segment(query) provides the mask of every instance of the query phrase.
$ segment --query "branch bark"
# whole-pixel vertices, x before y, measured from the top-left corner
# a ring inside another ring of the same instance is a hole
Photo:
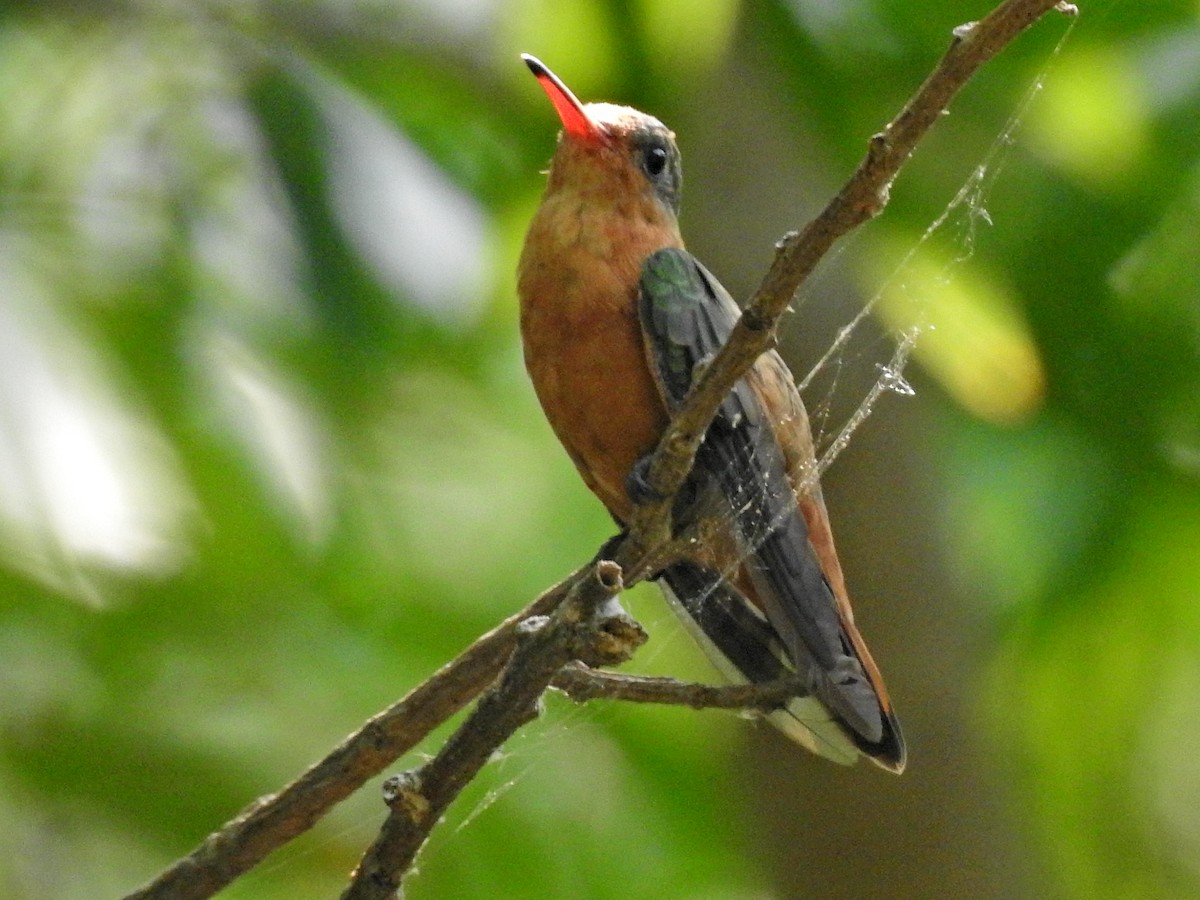
[[[774,345],[778,320],[819,261],[838,239],[884,210],[894,178],[919,142],[975,71],[1059,2],[1055,0],[1004,0],[985,19],[956,28],[949,48],[927,80],[885,129],[870,139],[866,155],[846,185],[802,231],[789,233],[777,245],[775,258],[726,345],[698,377],[689,397],[660,440],[646,478],[660,500],[638,506],[625,538],[612,547],[611,561],[594,563],[573,574],[485,636],[397,704],[379,714],[286,789],[255,802],[195,850],[127,899],[207,898],[319,819],[327,810],[395,760],[504,673],[430,764],[390,781],[388,818],[343,897],[391,897],[442,812],[509,735],[536,714],[540,696],[555,678],[577,694],[692,705],[768,708],[797,693],[795,683],[718,688],[615,677],[562,668],[574,659],[599,664],[631,652],[641,628],[616,613],[598,614],[615,583],[633,584],[660,568],[671,543],[671,501],[690,471],[698,448],[721,402],[759,356]]]

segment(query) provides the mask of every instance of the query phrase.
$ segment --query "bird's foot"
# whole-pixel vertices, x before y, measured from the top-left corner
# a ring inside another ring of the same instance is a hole
[[[631,501],[636,505],[643,505],[661,501],[665,498],[651,486],[649,479],[650,466],[653,458],[653,453],[642,456],[636,461],[626,478],[625,485],[626,491]]]

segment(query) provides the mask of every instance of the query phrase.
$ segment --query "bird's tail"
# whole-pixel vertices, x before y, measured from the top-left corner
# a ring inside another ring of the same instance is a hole
[[[782,642],[763,615],[732,585],[717,575],[691,563],[679,563],[665,570],[658,582],[672,607],[717,668],[731,681],[761,683],[781,678],[795,671]],[[767,714],[766,718],[790,738],[816,754],[842,764],[852,764],[860,755],[865,755],[884,768],[897,772],[903,765],[903,753],[892,746],[892,729],[885,727],[885,740],[877,743],[866,742],[834,714],[816,695],[795,696],[782,708]]]

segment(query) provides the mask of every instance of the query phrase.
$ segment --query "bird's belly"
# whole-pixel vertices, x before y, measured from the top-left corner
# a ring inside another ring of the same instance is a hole
[[[626,479],[636,460],[653,449],[667,424],[666,413],[647,364],[634,303],[625,308],[593,306],[583,314],[571,315],[560,309],[552,322],[533,317],[523,322],[527,367],[546,417],[591,489],[617,518],[625,522],[633,509],[626,491]]]

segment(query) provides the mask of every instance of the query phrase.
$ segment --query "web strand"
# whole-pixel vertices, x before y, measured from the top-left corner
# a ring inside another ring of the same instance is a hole
[[[970,172],[957,192],[866,302],[837,333],[831,343],[797,385],[802,394],[812,392],[819,375],[830,382],[818,401],[810,407],[814,441],[819,451],[815,466],[801,477],[800,491],[813,490],[821,477],[849,445],[858,428],[865,423],[885,395],[913,396],[916,392],[905,378],[905,368],[923,336],[934,326],[928,321],[928,298],[921,296],[921,287],[914,287],[910,276],[919,253],[934,237],[946,236],[957,249],[937,277],[938,284],[950,283],[956,269],[973,258],[981,226],[993,225],[986,203],[1007,163],[1029,111],[1074,28],[1073,18],[982,159]],[[912,300],[914,324],[876,339],[868,339],[865,349],[855,349],[855,341],[887,292],[899,289]],[[877,372],[870,387],[840,424],[826,425],[836,395],[850,379],[842,378],[844,371],[857,370],[872,364]],[[726,580],[733,578],[745,561],[780,523],[786,512],[756,521],[744,537],[744,550],[737,562],[719,574]],[[726,523],[739,519],[745,530],[748,505],[730,510]],[[889,346],[884,362],[869,360],[871,348],[881,343]],[[808,296],[793,298],[795,307],[813,300]]]

